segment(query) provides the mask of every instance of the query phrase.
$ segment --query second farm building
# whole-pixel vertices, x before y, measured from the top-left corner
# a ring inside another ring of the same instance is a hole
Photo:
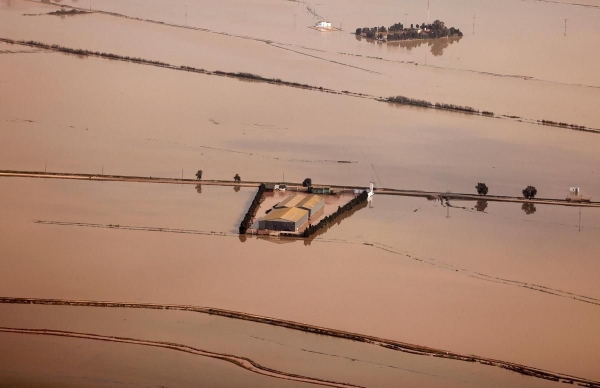
[[[267,230],[296,232],[310,220],[314,220],[323,214],[325,201],[322,197],[315,195],[294,195],[288,197],[274,207],[266,216],[259,220],[259,229]]]

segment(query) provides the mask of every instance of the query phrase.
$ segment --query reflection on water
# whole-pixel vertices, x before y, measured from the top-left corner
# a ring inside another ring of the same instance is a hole
[[[463,37],[451,37],[449,38],[427,39],[417,40],[395,41],[386,43],[388,48],[396,48],[400,47],[410,51],[425,44],[431,48],[431,53],[435,56],[441,56],[444,54],[444,50],[454,43],[458,43]],[[373,44],[377,43],[384,44],[374,39],[365,38],[355,34],[355,39],[360,41],[365,40],[369,43]]]
[[[238,185],[234,186],[233,185],[233,189],[235,192],[239,192],[240,190],[240,186]]]
[[[444,54],[444,50],[454,43],[458,43],[463,37],[452,37],[450,38],[444,38],[421,40],[417,40],[403,41],[388,43],[388,47],[400,47],[404,48],[409,51],[422,45],[427,44],[431,49],[431,53],[435,56],[441,56]]]
[[[535,204],[531,203],[523,203],[521,208],[525,214],[529,215],[535,213],[537,209],[536,210]]]
[[[488,201],[486,200],[478,200],[474,208],[479,212],[485,212],[485,211],[488,206]]]
[[[201,184],[197,184],[195,187],[196,190],[198,194],[201,194],[202,192],[202,186]]]

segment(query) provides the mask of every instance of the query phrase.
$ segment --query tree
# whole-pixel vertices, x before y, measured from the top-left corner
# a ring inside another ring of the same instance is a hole
[[[302,186],[304,187],[308,187],[312,186],[312,180],[311,178],[307,178],[303,181]]]
[[[534,199],[537,194],[537,190],[534,186],[528,185],[522,192],[523,196],[528,199]]]
[[[362,31],[362,29],[361,28],[357,28],[356,31],[356,35],[360,35]]]
[[[488,191],[488,188],[486,184],[484,183],[479,182],[476,187],[478,194],[483,196],[487,195]]]
[[[239,175],[240,174],[235,173],[237,174],[234,177],[234,181],[239,183],[240,181],[241,183],[241,179]]]
[[[203,171],[202,170],[198,170],[196,174],[197,180],[201,180],[202,178]]]

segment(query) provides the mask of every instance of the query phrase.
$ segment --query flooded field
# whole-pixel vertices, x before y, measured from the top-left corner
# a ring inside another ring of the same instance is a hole
[[[523,188],[534,184],[540,198],[566,198],[572,186],[594,201],[600,190],[600,134],[535,124],[541,119],[600,128],[600,50],[600,4],[592,0],[476,0],[430,1],[430,21],[439,19],[462,30],[463,38],[379,43],[353,35],[355,28],[427,22],[427,1],[333,0],[322,3],[276,0],[50,0],[0,0],[0,169],[194,179],[200,169],[205,180],[279,181],[356,186],[475,194],[475,184],[485,181],[491,195],[520,196]],[[238,236],[238,228],[257,190],[243,187],[0,177],[0,297],[75,299],[203,306],[348,331],[433,348],[439,357],[406,353],[376,345],[270,325],[198,312],[134,308],[0,304],[0,387],[152,385],[156,386],[291,387],[335,381],[328,386],[545,387],[563,385],[481,364],[443,358],[451,354],[473,355],[600,381],[600,288],[596,279],[600,269],[600,210],[591,208],[477,201],[444,201],[381,195],[348,213],[309,240]],[[493,117],[387,103],[380,99],[397,95],[494,111]],[[343,31],[320,32],[310,28],[321,17]],[[284,198],[281,193],[269,194],[257,216]],[[344,198],[326,197],[325,215],[345,202]],[[253,73],[267,79],[235,78],[233,72]],[[53,44],[86,52],[61,53]],[[20,40],[40,41],[43,45],[8,44]]]
[[[237,226],[254,191],[207,187],[199,195],[192,186],[57,181],[5,178],[0,180],[3,192],[0,254],[3,258],[0,285],[0,295],[10,296],[177,303],[219,307],[375,335],[438,348],[517,362],[536,367],[598,379],[597,366],[599,344],[595,332],[600,323],[599,292],[593,278],[600,216],[594,209],[583,209],[580,233],[577,209],[537,205],[535,214],[524,214],[521,205],[490,203],[484,213],[471,209],[475,203],[452,203],[469,209],[450,208],[450,220],[444,207],[424,199],[376,196],[372,208],[363,208],[307,245],[301,241],[278,244],[276,240],[247,238],[227,233]],[[116,223],[146,226],[212,230],[215,234],[187,234],[102,227],[36,224],[37,219],[70,221],[89,224]],[[199,215],[179,213],[179,221],[162,222],[163,212],[178,214],[177,209],[191,209]],[[198,199],[197,206],[182,206],[185,201],[161,201],[162,196]],[[232,195],[225,208],[214,207],[219,196]],[[137,211],[161,202],[154,215]],[[96,201],[77,201],[88,192],[96,193]],[[520,282],[549,288],[550,293],[523,286]],[[565,253],[585,245],[576,257]],[[107,203],[101,212],[94,211],[101,202]],[[36,243],[31,245],[28,236],[36,236]],[[577,300],[565,293],[578,294]],[[144,197],[136,187],[148,193]],[[103,187],[113,185],[104,193]]]
[[[50,306],[0,305],[0,326],[25,328],[42,328],[180,343],[210,351],[244,356],[270,368],[318,378],[372,387],[385,387],[399,383],[429,387],[492,386],[517,385],[525,381],[531,387],[553,387],[556,383],[526,377],[496,368],[476,364],[408,354],[381,348],[372,345],[315,335],[259,324],[188,312],[106,308]],[[99,343],[92,341],[84,346],[81,342],[86,340],[23,335],[9,335],[0,333],[0,337],[7,346],[0,351],[3,366],[0,379],[21,381],[28,378],[17,372],[25,370],[30,373],[28,379],[35,380],[35,372],[59,379],[69,372],[69,378],[97,376],[100,369],[104,374],[103,380],[146,381],[154,379],[179,386],[198,386],[193,383],[206,374],[210,379],[229,386],[288,386],[308,386],[303,384],[257,376],[227,363],[187,355],[161,349],[137,349],[133,345]],[[67,351],[76,354],[83,367],[76,371],[69,370],[64,356],[53,362],[46,355]],[[32,352],[37,352],[35,365],[32,370],[21,366],[32,356]],[[129,358],[137,358],[136,371],[132,376]],[[227,379],[219,380],[223,373],[227,374]],[[60,372],[53,372],[52,367],[58,367]]]
[[[445,2],[432,5],[432,17],[460,27],[466,36],[445,48],[433,42],[414,47],[410,44],[372,44],[357,40],[351,33],[356,27],[404,22],[404,13],[425,23],[427,13],[421,1],[413,0],[401,6],[385,1],[365,5],[359,2],[332,2],[322,6],[319,14],[326,11],[334,24],[343,23],[344,32],[322,33],[306,28],[315,22],[302,3],[278,0],[260,1],[247,8],[236,1],[215,2],[208,8],[204,2],[124,1],[95,0],[91,9],[117,13],[67,16],[23,16],[24,13],[45,13],[57,10],[55,6],[16,0],[3,0],[0,4],[0,36],[15,39],[38,40],[46,43],[140,57],[213,70],[250,72],[269,77],[381,96],[403,95],[432,101],[472,106],[478,109],[536,120],[545,119],[600,128],[600,120],[595,103],[600,97],[600,76],[593,70],[600,54],[588,48],[600,42],[598,23],[600,8],[514,0],[508,5],[500,5],[494,0]],[[118,15],[173,24],[166,25],[125,18]],[[564,18],[569,18],[568,36],[564,36]],[[89,4],[62,2],[87,9]],[[476,18],[475,34],[472,30],[473,14]]]
[[[411,107],[392,106],[380,102],[310,91],[95,58],[83,58],[59,53],[3,55],[0,68],[16,70],[0,72],[0,80],[11,90],[20,90],[18,95],[4,93],[0,95],[1,142],[12,145],[0,154],[2,168],[74,172],[102,172],[113,174],[179,177],[183,167],[184,177],[191,178],[197,169],[204,170],[204,179],[231,179],[237,173],[245,180],[278,180],[285,172],[286,180],[299,181],[310,176],[316,184],[348,184],[365,186],[371,180],[381,187],[463,192],[473,192],[477,181],[487,182],[491,194],[518,195],[525,186],[532,184],[538,188],[540,197],[566,197],[570,186],[580,186],[587,196],[600,192],[598,176],[600,135],[569,130]]]

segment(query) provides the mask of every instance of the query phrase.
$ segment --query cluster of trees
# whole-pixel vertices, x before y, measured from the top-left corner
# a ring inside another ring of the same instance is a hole
[[[310,225],[305,229],[303,233],[303,237],[307,238],[316,233],[321,229],[325,228],[337,218],[341,215],[350,211],[357,206],[367,201],[368,200],[368,196],[367,192],[364,192],[359,195],[344,205],[338,208],[338,210],[332,214],[323,218],[317,225]]]
[[[458,36],[463,36],[463,33],[458,29],[453,27],[447,28],[443,21],[437,20],[430,24],[411,24],[409,28],[404,28],[403,23],[396,23],[387,29],[384,27],[378,27],[368,28],[370,27],[358,28],[355,30],[356,35],[363,35],[368,38],[377,39],[385,39],[388,41],[393,41],[415,39],[427,39]],[[422,31],[418,32],[420,28]]]
[[[376,39],[383,39],[383,33],[387,33],[387,29],[386,28],[382,26],[383,27],[363,28],[357,28],[355,33],[357,34],[355,35],[362,35],[364,34],[367,38]]]
[[[266,190],[266,185],[261,183],[255,196],[250,206],[239,227],[239,234],[245,234],[247,230],[251,226],[253,218],[254,218],[259,207],[263,196]]]
[[[234,181],[239,183],[240,181],[241,183],[241,176],[240,178],[239,174],[236,173],[236,174],[233,179],[234,179]]]
[[[311,178],[307,178],[303,181],[302,186],[305,187],[311,187],[312,185],[312,180]]]

